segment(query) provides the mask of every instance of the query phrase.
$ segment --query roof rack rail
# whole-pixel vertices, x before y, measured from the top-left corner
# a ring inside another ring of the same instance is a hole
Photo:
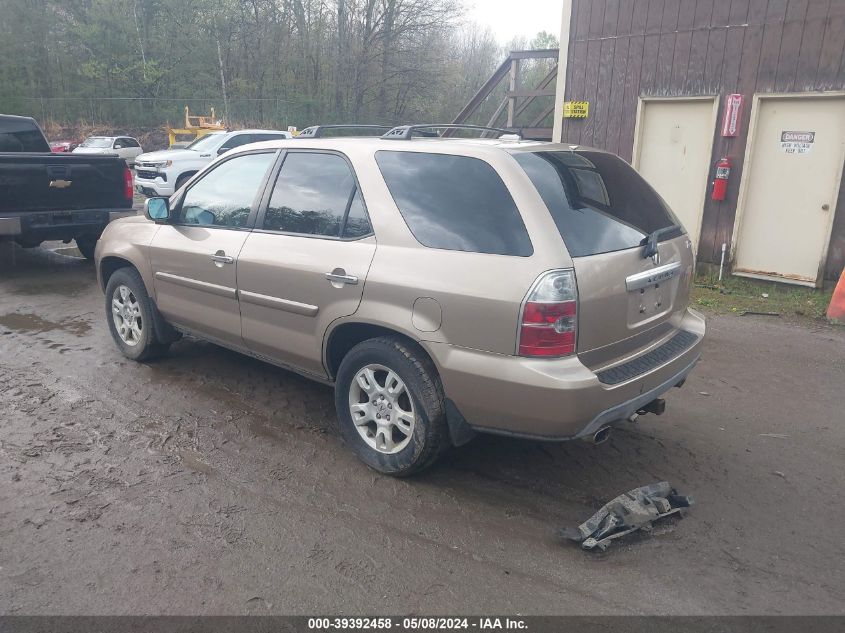
[[[392,129],[391,126],[385,125],[359,124],[331,124],[327,125],[317,125],[308,127],[304,129],[298,134],[297,138],[320,138],[325,136],[323,131],[337,129],[348,129],[388,131]]]
[[[500,136],[507,134],[517,135],[521,140],[522,134],[516,131],[500,128],[466,124],[423,124],[421,125],[405,125],[395,127],[381,137],[385,139],[406,140],[411,139],[415,132],[424,130],[439,129],[458,130],[463,129],[476,130],[484,132],[496,132]],[[432,134],[423,134],[429,136]]]

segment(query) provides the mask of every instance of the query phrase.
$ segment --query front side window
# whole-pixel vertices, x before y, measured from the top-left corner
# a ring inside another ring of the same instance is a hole
[[[442,249],[515,256],[531,256],[533,249],[521,216],[506,186],[494,169],[486,162],[473,157],[412,152],[380,151],[375,154],[377,162],[387,185],[406,223],[416,239],[425,246]]]
[[[198,138],[186,146],[186,148],[197,152],[204,152],[212,150],[221,142],[222,133],[211,133]]]
[[[187,191],[181,204],[180,222],[184,224],[233,228],[241,228],[246,225],[256,196],[267,171],[274,161],[276,154],[272,152],[241,155],[222,163],[207,173]]]
[[[358,238],[373,232],[352,171],[346,160],[337,155],[320,153],[292,152],[285,159],[275,185],[265,214],[262,228],[267,230],[320,236]]]
[[[572,257],[586,256],[637,247],[655,230],[676,225],[678,221],[660,197],[632,167],[614,155],[600,151],[578,150],[550,152],[514,152],[513,156],[525,171],[545,203]],[[661,241],[677,237],[683,229],[662,234]]]

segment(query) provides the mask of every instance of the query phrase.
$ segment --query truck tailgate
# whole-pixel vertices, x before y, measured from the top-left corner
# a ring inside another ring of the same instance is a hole
[[[132,208],[132,198],[127,197],[124,176],[126,166],[124,161],[116,156],[98,156],[65,154],[28,153],[0,154],[0,214],[9,213],[79,210],[83,209]]]

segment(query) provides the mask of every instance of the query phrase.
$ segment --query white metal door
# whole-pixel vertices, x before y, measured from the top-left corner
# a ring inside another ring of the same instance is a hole
[[[735,252],[734,272],[741,275],[768,278],[805,285],[818,285],[828,244],[845,152],[845,97],[801,97],[769,97],[756,99],[737,214],[737,225],[734,232]]]
[[[709,176],[716,112],[716,97],[689,99],[642,99],[640,107],[634,153],[634,166],[667,202],[686,229],[696,249],[699,241],[702,215]]]

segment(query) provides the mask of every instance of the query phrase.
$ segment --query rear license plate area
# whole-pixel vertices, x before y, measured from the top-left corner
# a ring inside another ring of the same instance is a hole
[[[661,283],[657,283],[627,292],[629,296],[628,309],[628,323],[631,328],[666,314],[672,308],[672,299],[676,279]]]

